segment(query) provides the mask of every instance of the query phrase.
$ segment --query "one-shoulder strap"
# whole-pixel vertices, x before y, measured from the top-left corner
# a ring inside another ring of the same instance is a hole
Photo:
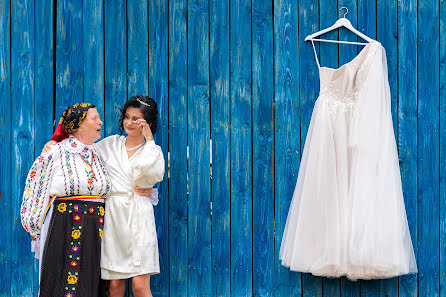
[[[320,62],[319,64],[317,53],[315,47],[314,42],[312,39],[311,41],[313,48],[315,56],[315,59],[318,66],[319,69],[320,67]]]

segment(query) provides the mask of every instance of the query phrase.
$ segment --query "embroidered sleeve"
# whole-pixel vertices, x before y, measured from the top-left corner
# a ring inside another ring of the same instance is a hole
[[[49,188],[51,179],[55,149],[51,149],[50,151],[38,157],[33,164],[29,172],[26,180],[20,216],[22,224],[26,231],[30,233],[32,240],[34,241],[39,239],[42,226],[42,221],[49,199]]]
[[[135,182],[135,184],[141,187],[152,187],[158,182],[162,181],[164,175],[165,167],[165,163],[162,151],[160,147],[156,145],[154,141],[148,141],[143,147],[139,153],[131,160],[130,165]]]

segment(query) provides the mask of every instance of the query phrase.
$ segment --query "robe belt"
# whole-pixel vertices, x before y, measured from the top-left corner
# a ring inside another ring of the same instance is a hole
[[[146,219],[145,215],[139,214],[139,210],[144,209],[144,206],[140,204],[145,200],[141,199],[134,199],[136,194],[132,190],[125,194],[129,199],[124,203],[130,207],[130,214],[127,223],[130,229],[131,235],[131,244],[132,262],[134,266],[141,266],[141,256],[143,245],[143,237],[145,233],[145,219]]]
[[[42,222],[43,223],[48,212],[50,208],[54,203],[57,199],[59,201],[72,200],[96,200],[101,199],[99,200],[104,200],[104,198],[100,196],[88,195],[77,195],[65,196],[61,196],[53,195],[50,199],[50,200],[46,209],[43,217]]]

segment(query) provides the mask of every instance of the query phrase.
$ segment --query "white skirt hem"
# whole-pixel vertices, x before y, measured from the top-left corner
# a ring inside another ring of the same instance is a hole
[[[149,274],[152,275],[159,274],[160,272],[159,268],[154,267],[150,267],[138,272],[127,273],[123,272],[118,272],[110,270],[103,268],[101,268],[101,278],[105,280],[109,280],[128,279],[137,276]]]

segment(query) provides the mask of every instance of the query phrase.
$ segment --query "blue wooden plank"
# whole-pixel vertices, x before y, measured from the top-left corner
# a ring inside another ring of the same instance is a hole
[[[335,23],[337,19],[337,2],[330,0],[320,0],[319,5],[319,15],[320,29],[323,29],[329,27]],[[338,67],[338,47],[336,44],[328,43],[320,43],[319,48],[319,56],[320,64],[327,67],[336,68]],[[324,297],[340,297],[341,291],[340,287],[341,283],[340,279],[336,278],[322,278],[323,294]],[[338,39],[338,31],[334,31],[328,33],[324,35],[324,38],[334,40]],[[314,60],[314,67],[316,66],[316,62]]]
[[[39,155],[44,145],[52,135],[53,119],[54,76],[53,63],[54,56],[53,37],[53,0],[41,2],[35,1],[35,25],[37,29],[35,31],[35,78],[34,82],[35,102],[35,158]]]
[[[188,265],[187,252],[187,241],[188,237],[187,232],[187,155],[187,24],[186,20],[187,10],[187,5],[186,0],[174,0],[169,3],[169,43],[173,45],[169,47],[169,152],[170,156],[169,191],[169,229],[168,233],[169,239],[170,286],[169,287],[171,297],[179,296],[177,297],[187,296]]]
[[[252,148],[251,113],[251,0],[230,0],[230,7],[230,93],[231,115],[231,206],[231,295],[238,296],[252,296],[252,291],[252,171],[252,156],[250,152]]]
[[[320,0],[319,6],[319,16],[320,30],[327,28],[334,24],[337,20],[338,16],[337,9],[337,2],[330,0]],[[320,65],[333,68],[338,68],[338,48],[337,44],[327,43],[320,43],[319,47],[319,55]],[[337,30],[328,33],[323,36],[324,39],[338,40],[339,31]],[[313,57],[314,66],[316,66],[316,62]]]
[[[127,11],[128,47],[127,56],[128,62],[128,76],[127,80],[128,86],[128,97],[129,97],[139,94],[148,94],[149,72],[148,68],[149,64],[148,59],[148,29],[149,24],[148,13],[147,0],[127,0]],[[150,1],[151,5],[154,1]]]
[[[55,114],[57,122],[66,107],[75,103],[83,101],[83,43],[82,6],[82,2],[74,0],[68,0],[66,1],[57,1],[56,30],[56,91]]]
[[[343,277],[341,279],[341,296],[344,297],[357,297],[361,296],[360,287],[360,281],[349,281],[347,278]]]
[[[163,0],[149,1],[149,26],[148,37],[150,41],[149,48],[149,95],[155,99],[158,106],[159,116],[158,129],[155,138],[156,143],[161,146],[165,157],[165,168],[168,168],[168,114],[169,110],[168,99],[168,15],[168,2]],[[161,273],[151,278],[151,282],[152,292],[154,296],[168,296],[169,292],[169,266],[168,205],[168,178],[166,170],[163,182],[158,185],[160,202],[155,210],[155,215],[157,226],[157,232],[160,255],[160,265]],[[141,19],[139,18],[135,20],[135,26],[140,26]],[[137,73],[142,79],[145,74]],[[148,52],[145,52],[146,57]]]
[[[34,1],[12,1],[11,6],[11,98],[13,98],[14,105],[12,111],[12,140],[11,147],[12,177],[11,202],[10,206],[12,226],[11,225],[12,241],[11,246],[12,250],[11,259],[12,263],[10,296],[33,296],[33,257],[30,252],[30,238],[21,225],[19,209],[21,203],[25,180],[29,169],[34,160],[34,59]]]
[[[300,120],[299,101],[299,85],[298,32],[298,9],[297,2],[284,0],[274,4],[274,88],[274,116],[274,153],[275,157],[274,178],[275,202],[275,296],[296,296],[301,295],[301,275],[281,265],[279,258],[279,252],[286,220],[299,168],[300,150],[299,124]]]
[[[398,129],[398,119],[397,115],[398,105],[398,87],[397,83],[398,71],[398,42],[397,38],[398,30],[397,17],[398,9],[396,1],[377,1],[377,23],[377,38],[386,51],[388,71],[388,77],[391,93],[391,107],[395,137],[397,137]]]
[[[341,295],[341,282],[340,278],[323,278],[322,282],[323,292],[323,296],[326,297],[340,297]]]
[[[274,209],[272,172],[273,124],[272,99],[274,95],[273,61],[273,28],[272,1],[265,0],[263,1],[254,1],[252,9],[252,98],[253,132],[252,139],[253,171],[253,201],[252,205],[253,217],[253,296],[273,296],[274,290]]]
[[[105,112],[104,122],[105,130],[105,135],[107,136],[120,133],[118,129],[119,125],[118,120],[121,113],[119,109],[125,103],[127,96],[127,49],[126,8],[126,0],[105,1],[104,12],[104,24],[105,34],[104,38],[105,46],[105,97],[106,103],[104,108]]]
[[[299,52],[299,90],[300,110],[301,114],[300,125],[301,129],[300,134],[300,148],[302,152],[310,122],[313,108],[319,92],[319,77],[318,68],[315,59],[314,51],[311,43],[304,40],[306,36],[319,30],[319,7],[317,3],[318,2],[301,0],[301,5],[299,5],[299,36],[298,40]],[[320,282],[321,280],[312,279],[311,282]],[[318,50],[319,44],[315,43],[316,50]]]
[[[103,0],[83,0],[83,47],[84,63],[83,61],[84,78],[83,82],[84,86],[84,101],[94,104],[103,122],[105,121],[104,114],[104,28],[103,17],[104,15]],[[105,135],[104,129],[102,129],[101,136]]]
[[[211,188],[212,192],[212,258],[213,280],[213,291],[211,296],[230,296],[230,275],[231,269],[230,260],[230,151],[227,145],[220,145],[223,143],[230,144],[230,136],[229,131],[230,127],[229,82],[229,0],[209,0],[210,18],[210,74],[211,108],[212,170]]]
[[[380,281],[378,280],[361,280],[361,287],[360,285],[361,291],[361,297],[375,297],[380,296]]]
[[[348,13],[346,16],[350,21],[354,28],[358,28],[358,15],[357,17],[358,5],[357,0],[338,0],[338,7],[348,7]],[[339,44],[339,65],[342,65],[350,61],[357,55],[358,47],[354,45],[348,44]],[[339,29],[339,40],[348,41],[358,41],[357,35],[356,35],[348,30],[343,28]],[[343,17],[346,12],[344,8],[342,11],[338,11],[339,17]]]
[[[418,239],[417,234],[417,122],[417,0],[411,0],[409,1],[398,1],[398,113],[398,146],[403,193],[405,202],[408,223],[415,254],[417,256]],[[413,297],[418,296],[418,274],[399,277],[399,297]]]
[[[419,296],[430,296],[434,297],[439,295],[439,201],[439,91],[439,30],[438,26],[439,20],[439,7],[437,1],[418,1],[418,28],[424,28],[418,31],[418,76],[418,216],[418,247],[420,252],[418,256],[419,264]]]
[[[53,19],[54,15],[53,6],[53,0],[48,1],[36,1],[35,4],[35,75],[34,85],[35,99],[35,144],[34,158],[40,155],[41,150],[46,142],[52,136],[53,117],[54,79],[53,61],[54,57],[53,36]],[[34,296],[38,297],[39,285],[39,264],[38,260],[34,260],[34,286],[33,290]]]
[[[11,186],[12,182],[11,157],[12,102],[11,93],[11,62],[10,58],[11,48],[11,37],[10,32],[11,24],[10,1],[0,1],[0,98],[2,98],[0,106],[0,139],[2,139],[0,145],[0,218],[8,218],[12,217],[11,210],[12,200],[11,195],[12,191]],[[0,242],[0,280],[0,296],[9,296],[11,293],[10,289],[12,280],[11,276],[12,264],[11,260],[12,250],[12,225],[10,219],[5,219],[0,226],[0,231],[2,235],[2,239]]]
[[[399,280],[398,276],[393,278],[381,280],[379,285],[380,289],[380,296],[386,297],[387,296],[398,296],[398,286]]]
[[[439,146],[440,154],[440,162],[439,166],[440,170],[440,200],[440,276],[440,296],[442,297],[446,296],[446,261],[444,260],[446,257],[446,184],[446,92],[446,39],[445,35],[446,25],[446,6],[444,2],[440,2],[440,49],[440,121],[439,125],[440,133]]]
[[[210,152],[209,91],[209,45],[208,0],[194,0],[188,2],[188,113],[188,135],[189,157],[189,197],[188,220],[188,259],[189,263],[188,282],[188,296],[210,296],[212,291],[211,249],[210,210]]]
[[[299,3],[299,36],[298,40],[299,52],[299,90],[300,110],[301,114],[300,121],[300,151],[303,151],[304,146],[307,133],[310,122],[315,100],[317,99],[319,91],[319,81],[318,68],[315,59],[314,51],[311,42],[305,42],[306,36],[319,30],[319,7],[318,2],[310,0],[301,0]],[[302,288],[303,296],[322,296],[322,278],[314,276],[308,273],[302,274]],[[320,47],[316,42],[316,50]]]
[[[358,26],[357,29],[361,32],[375,40],[377,36],[377,6],[376,0],[357,0],[357,22]],[[350,17],[355,14],[355,11],[351,11],[349,6],[349,13],[346,17]],[[386,16],[388,17],[390,12],[387,12]],[[342,14],[344,13],[344,10],[339,13]],[[355,37],[350,32],[349,35]],[[384,16],[378,16],[382,18]],[[362,41],[361,38],[357,37]],[[349,47],[354,47],[353,45]]]
[[[398,70],[398,43],[396,38],[397,36],[397,1],[377,1],[376,6],[376,22],[372,23],[377,27],[377,38],[385,49],[386,50],[388,73],[388,77],[391,94],[391,108],[395,138],[398,139],[398,88],[397,84]],[[392,278],[390,279],[383,280],[379,282],[380,291],[380,296],[398,296],[398,278]]]
[[[446,54],[446,40],[444,34],[446,27],[446,21],[444,14],[446,10],[446,7],[444,3],[440,3],[440,82],[440,111],[440,140],[439,138],[440,146],[439,150],[440,152],[440,189],[439,187],[440,195],[440,296],[446,296],[446,291],[442,289],[446,287],[446,261],[443,260],[446,255],[445,230],[446,232],[446,163],[446,132],[446,105],[445,86],[446,68],[445,64]]]

